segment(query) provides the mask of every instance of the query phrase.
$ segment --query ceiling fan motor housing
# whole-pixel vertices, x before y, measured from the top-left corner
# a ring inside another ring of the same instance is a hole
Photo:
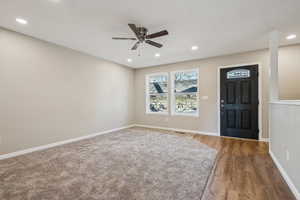
[[[140,42],[144,42],[144,41],[146,38],[146,36],[148,32],[147,28],[143,27],[137,27],[137,29],[139,33],[139,38],[138,38]]]

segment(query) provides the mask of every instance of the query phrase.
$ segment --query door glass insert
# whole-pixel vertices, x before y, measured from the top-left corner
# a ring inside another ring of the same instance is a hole
[[[250,76],[250,70],[246,69],[237,69],[227,72],[227,79],[232,79],[245,78],[249,78]]]

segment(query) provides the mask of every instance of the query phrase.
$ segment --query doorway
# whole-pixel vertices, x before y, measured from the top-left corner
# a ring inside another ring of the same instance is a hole
[[[259,98],[258,75],[259,77],[258,69],[258,65],[247,65],[245,66],[241,66],[225,68],[221,68],[219,72],[220,74],[220,97],[219,101],[220,119],[220,135],[225,136],[242,138],[257,139],[259,138]]]

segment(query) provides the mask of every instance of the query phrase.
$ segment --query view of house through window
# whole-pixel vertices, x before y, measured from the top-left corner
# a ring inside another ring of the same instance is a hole
[[[197,95],[198,89],[198,70],[189,70],[191,71],[173,72],[172,75],[173,81],[172,86],[173,84],[172,103],[172,114],[198,115],[198,93]]]
[[[165,74],[153,75],[149,75],[147,78],[148,93],[147,94],[147,112],[152,113],[167,113],[168,111],[168,75],[167,73]]]
[[[175,72],[171,72],[172,82],[172,90],[171,99],[172,115],[189,115],[198,116],[198,69],[185,71]],[[168,73],[164,73],[162,74],[157,74],[147,75],[146,80],[147,89],[146,94],[146,109],[147,113],[157,113],[168,114]]]

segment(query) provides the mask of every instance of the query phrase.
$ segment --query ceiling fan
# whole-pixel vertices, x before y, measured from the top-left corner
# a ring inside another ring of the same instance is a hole
[[[155,47],[160,48],[164,45],[160,44],[149,39],[151,39],[163,36],[168,35],[168,31],[166,30],[161,31],[156,33],[150,34],[148,36],[148,29],[144,27],[138,27],[134,24],[128,24],[128,25],[135,35],[135,37],[130,38],[114,37],[111,39],[118,40],[134,40],[132,41],[138,40],[131,49],[131,50],[135,50],[138,48],[140,44],[144,43],[144,42]]]

